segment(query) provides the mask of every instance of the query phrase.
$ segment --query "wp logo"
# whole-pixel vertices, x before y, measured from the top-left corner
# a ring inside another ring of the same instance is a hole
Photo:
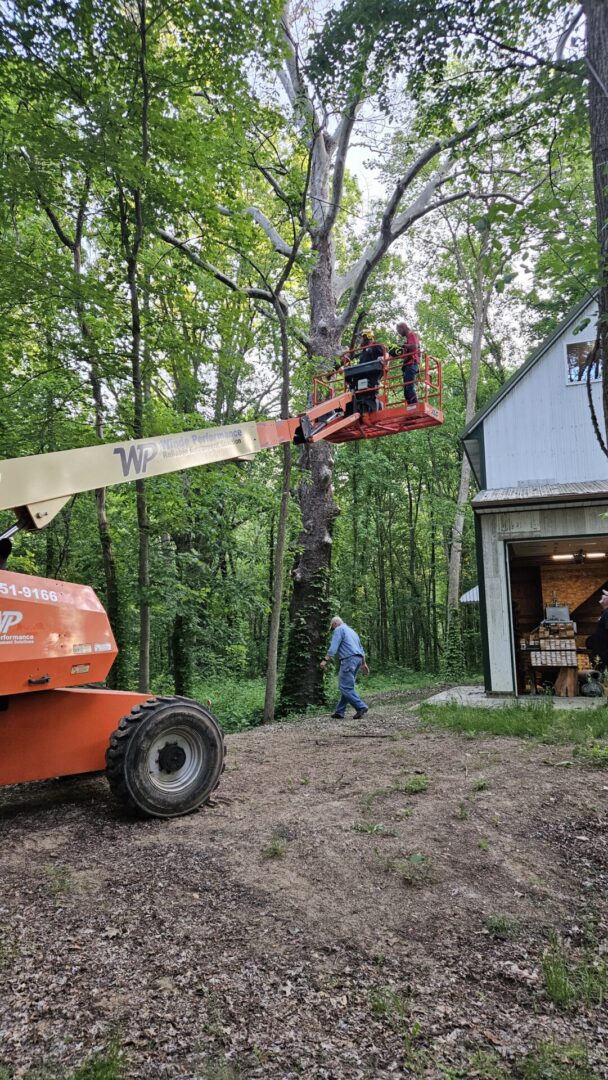
[[[149,463],[157,456],[158,450],[157,446],[153,442],[141,445],[128,447],[128,451],[125,447],[115,447],[112,453],[120,455],[123,476],[127,477],[133,472],[136,477],[146,473]]]
[[[13,627],[19,624],[23,618],[23,613],[16,611],[0,611],[0,635],[9,633]]]

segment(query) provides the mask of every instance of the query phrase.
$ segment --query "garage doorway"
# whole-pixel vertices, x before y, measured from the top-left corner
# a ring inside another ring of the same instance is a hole
[[[584,640],[595,631],[600,612],[599,599],[603,588],[608,588],[608,536],[602,535],[511,542],[507,546],[512,608],[513,651],[517,693],[523,695],[556,688],[559,694],[567,683],[578,691],[578,679],[574,671],[567,672],[564,666],[586,669],[588,661]],[[539,634],[543,653],[537,652]]]

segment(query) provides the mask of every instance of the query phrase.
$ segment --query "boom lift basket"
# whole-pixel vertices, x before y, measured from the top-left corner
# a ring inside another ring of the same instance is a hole
[[[408,405],[405,396],[404,382],[408,378],[403,356],[391,357],[383,346],[383,356],[363,364],[349,364],[348,360],[354,353],[345,354],[347,361],[342,370],[323,373],[314,378],[313,405],[330,404],[347,390],[353,393],[352,421],[332,432],[330,424],[323,434],[324,440],[335,444],[365,438],[371,438],[440,425],[443,421],[442,402],[442,377],[441,364],[428,354],[424,354],[419,372],[413,381],[418,401]],[[369,409],[371,395],[375,399],[373,411]],[[362,406],[360,411],[356,405],[359,400]]]

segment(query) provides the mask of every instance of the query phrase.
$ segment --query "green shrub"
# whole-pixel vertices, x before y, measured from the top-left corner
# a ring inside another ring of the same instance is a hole
[[[582,763],[595,768],[608,768],[608,743],[591,740],[584,745],[575,748],[575,757]]]
[[[231,732],[241,731],[258,725],[262,722],[265,691],[265,682],[263,678],[246,680],[228,677],[222,679],[217,678],[201,681],[196,687],[196,692],[193,696],[203,704],[209,707],[220,723],[224,731]]]

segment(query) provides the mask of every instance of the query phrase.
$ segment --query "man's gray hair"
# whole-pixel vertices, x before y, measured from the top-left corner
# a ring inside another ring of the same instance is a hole
[[[343,620],[338,616],[334,616],[331,620],[331,621],[330,625],[332,629],[342,624]]]

